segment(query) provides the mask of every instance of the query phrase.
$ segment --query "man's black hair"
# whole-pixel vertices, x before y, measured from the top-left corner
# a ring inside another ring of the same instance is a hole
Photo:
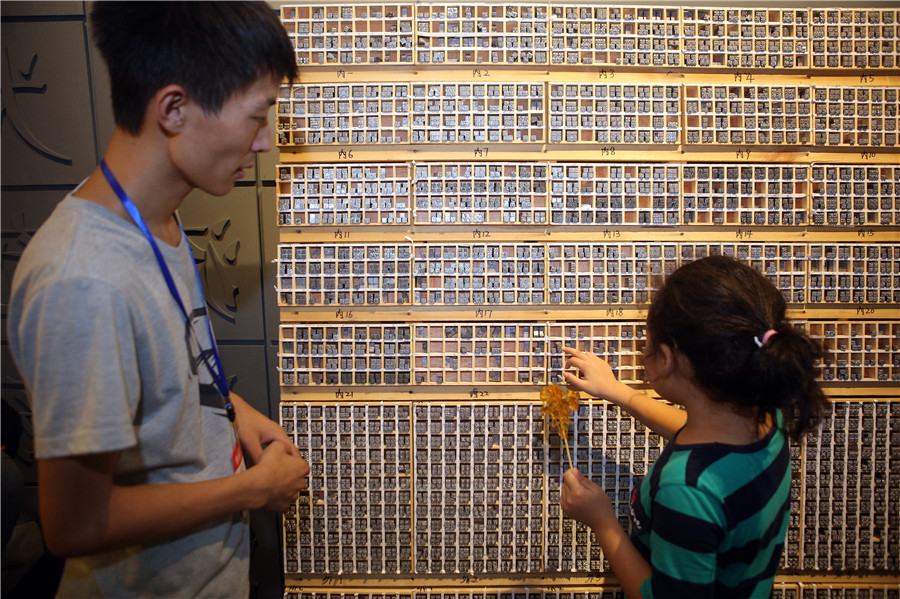
[[[139,134],[149,101],[158,90],[171,83],[183,86],[191,99],[199,103],[208,114],[216,114],[230,96],[247,88],[261,77],[269,75],[278,81],[287,79],[290,84],[296,76],[296,65],[292,46],[285,30],[272,9],[263,2],[130,2],[106,1],[95,3],[91,15],[94,39],[108,66],[111,81],[113,109],[116,124],[132,134]]]

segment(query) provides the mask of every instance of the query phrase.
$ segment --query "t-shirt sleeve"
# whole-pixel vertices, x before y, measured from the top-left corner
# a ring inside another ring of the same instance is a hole
[[[717,554],[723,534],[724,516],[719,502],[707,493],[692,487],[681,485],[666,485],[659,489],[654,500],[650,544],[652,575],[642,584],[641,591],[644,599],[701,599],[714,596]]]
[[[133,330],[127,304],[116,289],[108,283],[87,278],[63,279],[29,290],[24,297],[13,297],[12,306],[18,305],[19,314],[15,326],[13,353],[31,396],[36,456],[41,459],[119,450],[136,445],[137,439],[133,426],[140,400],[140,382]]]

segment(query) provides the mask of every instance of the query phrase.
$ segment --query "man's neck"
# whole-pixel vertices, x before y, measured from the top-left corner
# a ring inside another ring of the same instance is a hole
[[[153,235],[170,245],[177,246],[182,236],[174,213],[192,188],[174,172],[164,152],[155,151],[152,140],[148,142],[144,136],[132,136],[117,128],[106,152],[105,158],[108,168],[140,213],[142,218]],[[125,220],[133,221],[98,165],[78,193],[78,197],[100,204]]]

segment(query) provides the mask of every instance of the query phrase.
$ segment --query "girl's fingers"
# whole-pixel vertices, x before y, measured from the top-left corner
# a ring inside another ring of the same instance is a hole
[[[578,470],[574,468],[569,468],[564,474],[564,481],[569,483],[569,484],[584,488],[588,488],[590,481]]]

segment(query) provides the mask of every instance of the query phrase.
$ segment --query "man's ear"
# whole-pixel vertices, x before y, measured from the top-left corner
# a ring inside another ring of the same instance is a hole
[[[170,84],[160,89],[153,97],[151,109],[153,110],[155,119],[160,127],[168,133],[179,133],[185,125],[188,96],[183,87],[176,84]]]

